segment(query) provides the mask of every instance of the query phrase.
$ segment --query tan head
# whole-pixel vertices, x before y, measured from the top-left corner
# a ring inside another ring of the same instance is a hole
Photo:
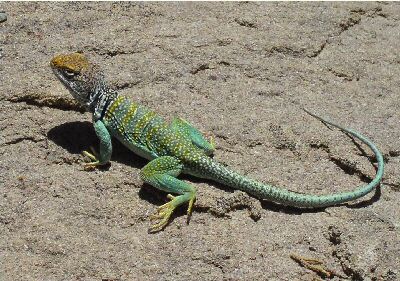
[[[83,54],[77,53],[72,53],[68,54],[58,55],[51,60],[50,64],[55,74],[60,80],[70,91],[74,98],[85,105],[89,105],[90,101],[93,100],[99,89],[103,84],[103,76],[96,65],[90,63],[88,59]]]

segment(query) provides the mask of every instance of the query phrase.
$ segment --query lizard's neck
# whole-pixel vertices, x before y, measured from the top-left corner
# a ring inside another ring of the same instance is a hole
[[[112,102],[118,97],[118,93],[107,85],[103,79],[95,84],[94,91],[90,95],[89,101],[87,104],[89,111],[93,113],[94,120],[102,119],[107,109]]]

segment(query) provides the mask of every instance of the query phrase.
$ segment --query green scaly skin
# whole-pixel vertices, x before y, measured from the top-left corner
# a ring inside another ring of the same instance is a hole
[[[190,215],[196,196],[196,189],[191,185],[177,178],[179,174],[183,173],[206,179],[210,179],[233,188],[241,190],[260,198],[270,200],[284,205],[307,208],[312,208],[330,206],[357,199],[365,195],[378,185],[383,176],[384,164],[382,155],[375,145],[367,138],[359,133],[342,127],[306,111],[306,112],[325,123],[333,126],[355,137],[371,148],[376,157],[378,165],[376,176],[369,184],[357,188],[353,191],[319,196],[294,193],[287,190],[258,182],[250,178],[243,176],[218,162],[210,157],[214,150],[214,143],[208,141],[204,135],[185,120],[176,117],[170,125],[154,112],[124,97],[119,95],[108,87],[101,72],[97,66],[89,62],[84,55],[74,53],[56,56],[51,60],[51,65],[56,75],[70,91],[72,95],[92,112],[95,131],[100,141],[100,153],[96,156],[88,152],[83,152],[93,160],[85,166],[93,167],[106,164],[110,161],[112,150],[111,137],[115,137],[135,153],[151,161],[141,171],[141,177],[143,181],[158,189],[168,192],[168,198],[172,200],[159,207],[157,211],[151,218],[159,221],[149,229],[154,232],[163,229],[167,224],[175,208],[188,202],[188,215]]]

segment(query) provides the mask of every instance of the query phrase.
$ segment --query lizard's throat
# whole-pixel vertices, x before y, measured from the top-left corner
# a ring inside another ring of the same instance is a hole
[[[87,105],[90,111],[93,113],[96,120],[101,119],[103,118],[105,113],[112,102],[114,100],[118,97],[118,94],[114,91],[106,87],[102,87],[102,88],[97,89],[90,95],[88,104]]]

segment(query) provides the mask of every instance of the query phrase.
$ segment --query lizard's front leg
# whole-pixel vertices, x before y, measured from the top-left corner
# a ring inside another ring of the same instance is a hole
[[[112,147],[111,136],[105,125],[101,120],[98,120],[94,122],[94,128],[97,136],[98,136],[100,143],[100,152],[97,156],[97,153],[92,154],[87,151],[83,151],[83,154],[89,157],[92,161],[93,162],[85,163],[84,165],[85,167],[90,168],[107,164],[110,160],[112,152]]]
[[[181,173],[183,166],[179,160],[170,156],[164,156],[155,159],[148,163],[141,171],[141,177],[143,181],[161,190],[172,193],[179,194],[178,196],[174,196],[168,193],[168,198],[172,200],[159,207],[156,213],[149,218],[152,220],[159,220],[159,222],[153,225],[149,230],[149,231],[153,232],[161,230],[168,224],[169,219],[175,208],[187,202],[190,204],[187,211],[189,218],[192,211],[192,209],[196,196],[196,189],[187,183],[176,178]]]

